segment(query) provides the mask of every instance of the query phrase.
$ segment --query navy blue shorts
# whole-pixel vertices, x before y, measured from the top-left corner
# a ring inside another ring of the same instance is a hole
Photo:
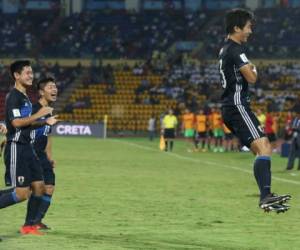
[[[39,181],[43,180],[42,170],[37,157],[31,144],[21,144],[13,142],[8,142],[5,148],[4,155],[4,160],[6,168],[5,178],[5,182],[7,186],[18,187],[29,187],[32,182]]]
[[[222,114],[223,120],[225,124],[233,133],[235,135],[239,138],[242,144],[250,148],[251,143],[255,140],[266,136],[258,120],[250,108],[242,105],[237,105],[235,106],[226,106],[222,107]]]
[[[174,139],[175,137],[175,129],[173,128],[168,128],[164,129],[164,138],[167,139]]]
[[[46,153],[44,152],[37,152],[37,154],[40,164],[42,168],[45,185],[55,185],[55,174],[54,172],[52,163],[49,160]]]

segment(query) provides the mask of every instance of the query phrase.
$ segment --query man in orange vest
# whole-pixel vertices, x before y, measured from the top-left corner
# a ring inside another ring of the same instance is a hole
[[[195,146],[197,150],[199,146],[199,143],[201,143],[201,151],[204,152],[206,151],[206,145],[207,135],[208,121],[207,117],[204,113],[204,109],[200,108],[197,115],[196,116],[196,130],[197,132],[195,142]]]
[[[182,128],[187,144],[194,140],[195,132],[195,115],[187,108],[186,108],[182,117]],[[192,152],[192,151],[187,145],[187,148],[188,152]]]

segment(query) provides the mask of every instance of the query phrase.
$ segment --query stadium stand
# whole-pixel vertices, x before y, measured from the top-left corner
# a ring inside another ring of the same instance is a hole
[[[201,58],[212,59],[216,58],[224,32],[222,11],[211,11],[190,13],[181,11],[158,11],[154,12],[148,11],[141,13],[134,13],[123,11],[86,11],[79,14],[73,14],[67,17],[59,16],[55,11],[45,14],[41,12],[15,14],[5,14],[0,23],[0,39],[1,43],[0,50],[0,56],[15,56],[36,55],[40,54],[47,57],[63,57],[74,58],[85,57],[108,58],[141,58],[146,59],[151,57],[154,51],[167,51],[175,47],[177,42],[197,42],[200,52]],[[254,28],[255,35],[249,45],[249,52],[252,58],[298,58],[300,54],[298,46],[300,40],[298,17],[300,12],[299,8],[265,8],[256,10],[257,24]]]
[[[220,95],[218,69],[214,60],[223,39],[223,11],[213,10],[186,12],[181,10],[129,12],[122,10],[85,11],[61,17],[55,8],[46,15],[44,11],[26,11],[16,14],[4,14],[0,22],[0,55],[4,57],[21,56],[57,57],[72,58],[89,58],[94,61],[110,58],[130,60],[142,58],[143,62],[132,65],[119,65],[91,66],[83,69],[81,65],[68,67],[55,63],[50,64],[39,61],[35,67],[35,79],[46,73],[56,76],[60,94],[70,85],[74,86],[67,91],[72,91],[61,105],[62,117],[68,121],[94,123],[103,120],[103,115],[109,115],[108,128],[116,130],[146,130],[148,117],[153,113],[158,117],[170,106],[179,110],[186,106],[195,111],[200,106],[208,106],[212,103],[217,103]],[[287,111],[294,106],[300,94],[300,63],[286,60],[299,57],[299,23],[296,21],[300,8],[264,8],[255,10],[258,25],[254,29],[255,35],[249,45],[250,58],[265,59],[282,59],[279,63],[272,61],[263,61],[258,65],[260,78],[257,84],[251,88],[254,100],[252,108],[282,112],[282,122]],[[1,94],[0,101],[2,105],[8,88],[9,79],[6,66],[0,65]],[[196,46],[189,47],[190,43],[197,41]],[[82,82],[74,85],[77,78]],[[183,52],[190,52],[188,58]],[[3,118],[3,104],[0,112]],[[17,38],[15,34],[23,34]]]

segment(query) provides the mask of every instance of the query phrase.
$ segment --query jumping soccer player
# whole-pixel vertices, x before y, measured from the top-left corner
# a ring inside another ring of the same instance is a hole
[[[53,108],[47,107],[43,107],[36,113],[32,115],[32,105],[26,93],[26,89],[32,85],[33,79],[33,72],[31,66],[30,61],[26,60],[20,60],[10,64],[10,72],[12,77],[15,82],[15,87],[11,90],[7,96],[5,104],[5,121],[7,128],[6,138],[7,142],[4,153],[4,160],[6,167],[9,171],[12,186],[16,188],[11,192],[5,193],[0,196],[0,209],[10,206],[30,198],[28,202],[28,207],[38,208],[40,203],[40,198],[44,193],[44,183],[41,169],[31,144],[31,139],[30,134],[33,127],[38,127],[45,124],[54,125],[57,121],[55,116],[52,116],[43,121],[36,121],[41,118],[52,113]],[[41,234],[36,227],[31,226],[22,227],[20,231],[23,234]]]
[[[246,55],[246,51],[243,44],[247,42],[248,38],[252,33],[252,24],[254,20],[253,14],[243,9],[235,9],[227,13],[225,22],[226,28],[227,38],[224,45],[219,54],[219,67],[222,87],[224,91],[222,95],[222,114],[225,125],[240,139],[243,144],[250,148],[253,153],[257,156],[254,163],[254,173],[260,192],[260,196],[259,207],[267,211],[285,212],[290,206],[283,204],[292,197],[289,195],[276,195],[271,192],[271,158],[272,148],[260,125],[258,120],[250,108],[250,101],[248,95],[248,84],[254,84],[257,80],[257,73],[256,68],[248,59]]]

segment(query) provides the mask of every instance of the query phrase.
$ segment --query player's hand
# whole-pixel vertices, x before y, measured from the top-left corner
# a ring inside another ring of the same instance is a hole
[[[59,122],[61,120],[57,119],[58,117],[58,115],[54,115],[56,116],[52,116],[46,119],[46,124],[52,126]]]
[[[249,64],[252,71],[257,75],[257,70],[255,65],[251,63]]]
[[[5,134],[7,133],[7,129],[5,125],[4,124],[0,124],[0,133]]]
[[[55,168],[56,162],[53,160],[49,160],[52,166],[52,168]]]
[[[0,158],[2,155],[3,151],[6,144],[6,139],[5,139],[1,142],[0,149]]]
[[[53,110],[53,108],[51,107],[42,107],[42,108],[38,110],[37,115],[40,117],[47,116],[45,115],[52,114]]]

